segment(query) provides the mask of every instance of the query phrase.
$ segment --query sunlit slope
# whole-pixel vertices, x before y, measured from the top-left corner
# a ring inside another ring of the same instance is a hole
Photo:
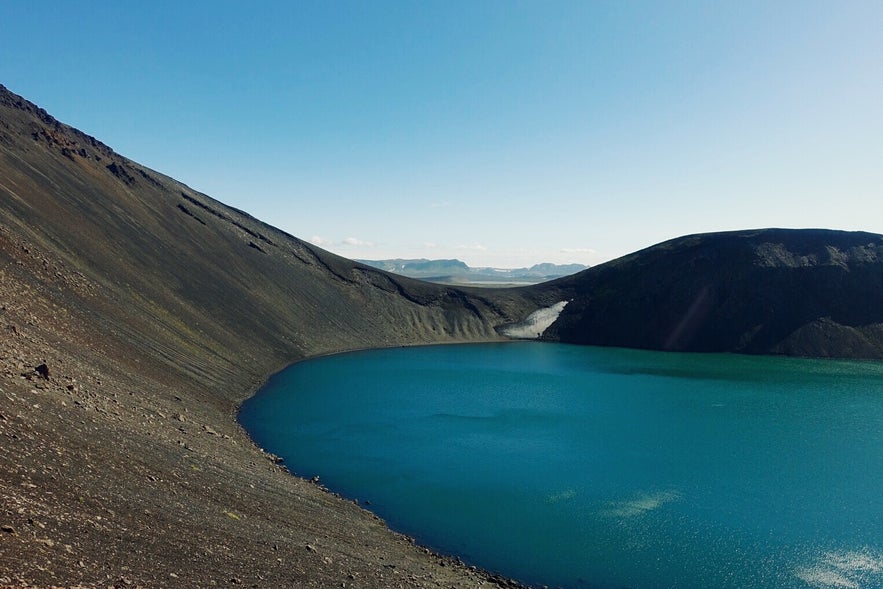
[[[313,354],[360,347],[496,339],[495,326],[524,317],[536,306],[517,293],[465,292],[402,278],[337,257],[218,202],[174,180],[124,158],[100,142],[55,120],[41,109],[0,87],[0,223],[11,233],[60,258],[65,264],[100,286],[92,292],[82,293],[48,279],[47,288],[58,288],[59,303],[82,309],[113,338],[146,351],[176,369],[222,384],[241,369],[264,374],[286,361]],[[313,206],[307,194],[299,206]]]
[[[0,586],[81,586],[206,587],[215,585],[327,587],[358,581],[365,586],[385,586],[393,561],[402,577],[417,579],[409,586],[474,588],[497,585],[487,574],[443,561],[387,529],[380,521],[358,507],[290,474],[250,442],[235,420],[237,408],[272,373],[292,361],[319,354],[366,347],[500,339],[495,327],[525,317],[538,306],[531,293],[457,290],[390,275],[329,254],[125,158],[0,86],[0,440],[0,508],[5,536],[0,545]],[[306,194],[299,206],[314,206]]]
[[[544,286],[561,290],[561,296],[572,299],[545,337],[566,342],[667,350],[735,352],[867,358],[883,358],[883,236],[871,233],[824,230],[767,229],[686,236],[668,241]]]
[[[41,109],[2,88],[0,92],[0,222],[8,231],[40,246],[101,287],[87,294],[57,285],[65,303],[92,313],[94,320],[129,345],[142,346],[164,362],[193,375],[224,382],[247,361],[247,369],[259,375],[297,357],[359,347],[498,338],[496,327],[521,320],[539,307],[571,300],[545,337],[566,342],[660,349],[867,357],[883,356],[883,237],[874,234],[816,230],[764,230],[698,235],[675,239],[558,281],[525,289],[477,291],[432,285],[389,274],[330,254],[120,156],[100,142],[55,120]]]

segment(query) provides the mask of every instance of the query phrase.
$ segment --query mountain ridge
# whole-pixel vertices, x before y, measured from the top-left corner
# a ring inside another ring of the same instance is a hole
[[[469,284],[473,283],[529,285],[554,279],[581,271],[589,267],[581,264],[568,264],[538,263],[529,267],[513,268],[473,267],[458,259],[413,259],[396,258],[392,259],[374,260],[357,259],[358,262],[396,274],[444,284]]]

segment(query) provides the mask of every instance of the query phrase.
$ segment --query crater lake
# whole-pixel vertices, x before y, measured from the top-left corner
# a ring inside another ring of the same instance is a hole
[[[379,514],[394,529],[439,552],[460,557],[464,562],[531,584],[572,588],[747,587],[883,588],[883,363],[716,354],[684,354],[526,342],[369,350],[303,361],[277,374],[241,408],[239,420],[260,446],[282,457],[293,473],[308,478],[319,476],[323,485]]]

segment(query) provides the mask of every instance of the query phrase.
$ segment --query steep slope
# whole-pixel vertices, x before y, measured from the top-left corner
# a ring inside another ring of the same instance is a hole
[[[771,229],[687,236],[675,239],[544,286],[560,289],[562,298],[573,299],[545,335],[549,339],[574,343],[689,351],[722,351],[832,357],[883,358],[883,236],[859,232]]]
[[[259,340],[290,359],[292,351],[311,354],[351,347],[494,337],[493,325],[506,319],[506,301],[498,306],[480,293],[473,296],[459,290],[445,289],[398,277],[334,256],[225,206],[166,177],[126,160],[95,140],[57,122],[48,115],[7,93],[3,102],[5,131],[2,137],[2,207],[6,228],[50,252],[57,252],[66,264],[96,281],[107,299],[126,299],[126,313],[113,320],[128,325],[134,336],[158,330],[157,339],[187,342],[201,338],[198,325],[218,354],[241,353],[242,341]],[[161,315],[171,313],[177,325]]]
[[[260,586],[384,585],[389,577],[408,586],[473,586],[487,580],[462,567],[441,567],[435,558],[388,531],[369,514],[285,472],[254,447],[234,421],[236,408],[268,375],[299,358],[356,348],[439,342],[494,340],[498,325],[523,318],[542,302],[542,294],[452,289],[399,277],[334,256],[129,160],[0,86],[0,438],[0,555],[0,584],[195,586],[236,583]]]

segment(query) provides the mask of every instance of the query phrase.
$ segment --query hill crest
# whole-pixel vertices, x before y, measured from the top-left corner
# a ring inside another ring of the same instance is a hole
[[[739,352],[817,356],[883,358],[883,236],[871,233],[816,229],[780,229],[776,228],[691,235],[670,240],[552,283],[573,299],[546,335],[551,339],[576,343],[687,351]]]

